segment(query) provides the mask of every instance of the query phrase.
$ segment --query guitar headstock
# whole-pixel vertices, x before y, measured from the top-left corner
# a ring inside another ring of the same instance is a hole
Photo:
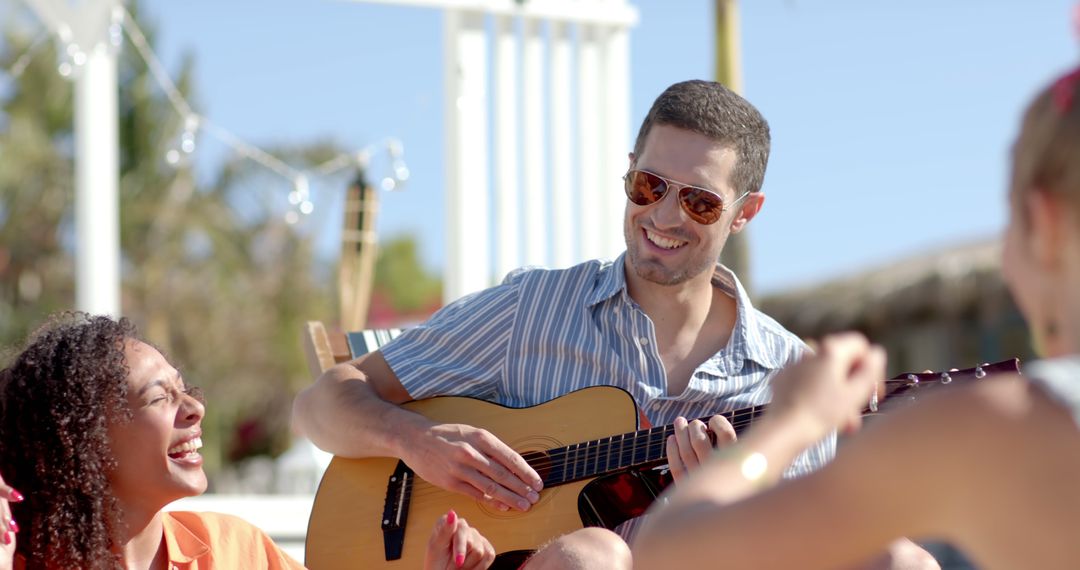
[[[994,374],[1009,373],[1020,374],[1019,359],[1013,358],[992,363],[986,363],[973,367],[960,370],[952,370],[939,372],[905,373],[896,376],[886,381],[885,393],[879,402],[873,403],[863,413],[876,413],[886,406],[915,400],[921,392],[941,386],[961,382],[980,379]]]

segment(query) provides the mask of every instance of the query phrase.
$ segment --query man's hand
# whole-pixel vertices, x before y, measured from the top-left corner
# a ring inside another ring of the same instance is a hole
[[[460,424],[432,424],[424,436],[411,445],[403,459],[418,476],[437,486],[481,500],[500,510],[514,508],[525,511],[538,501],[543,484],[539,476],[520,455],[486,430]]]
[[[689,422],[681,416],[674,420],[674,435],[667,437],[666,450],[669,467],[673,478],[676,483],[690,471],[703,463],[713,451],[714,446],[703,422],[696,419]],[[736,442],[736,433],[731,424],[721,414],[710,417],[708,429],[716,436],[716,448]]]
[[[470,527],[464,519],[459,517],[452,509],[448,514],[438,518],[430,538],[425,558],[424,570],[488,569],[496,556],[491,543],[475,529]]]

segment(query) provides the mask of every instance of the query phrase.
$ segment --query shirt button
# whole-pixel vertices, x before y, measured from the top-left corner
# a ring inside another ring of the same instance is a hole
[[[646,337],[641,337],[637,340],[641,346],[645,346],[649,344],[649,339]]]

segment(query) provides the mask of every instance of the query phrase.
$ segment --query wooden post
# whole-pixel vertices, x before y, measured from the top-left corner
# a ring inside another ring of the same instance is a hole
[[[377,255],[377,238],[375,230],[375,221],[378,208],[377,193],[367,182],[362,170],[347,191],[338,284],[340,303],[340,323],[343,331],[351,331],[365,329],[373,285],[374,266]]]
[[[737,93],[742,93],[742,88],[739,47],[739,29],[737,0],[715,0],[715,66],[715,79]],[[739,233],[730,235],[719,259],[737,275],[747,292],[751,291],[750,265],[747,227]]]

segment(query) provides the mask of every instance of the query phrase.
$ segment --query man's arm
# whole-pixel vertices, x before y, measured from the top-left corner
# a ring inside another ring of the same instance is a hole
[[[537,493],[542,487],[542,480],[521,456],[485,430],[461,424],[441,424],[399,407],[412,398],[380,352],[376,351],[347,363],[332,367],[298,395],[293,406],[292,420],[294,428],[324,450],[346,457],[388,456],[401,458],[422,478],[435,485],[486,501],[500,509],[511,507],[526,510],[540,498]]]

